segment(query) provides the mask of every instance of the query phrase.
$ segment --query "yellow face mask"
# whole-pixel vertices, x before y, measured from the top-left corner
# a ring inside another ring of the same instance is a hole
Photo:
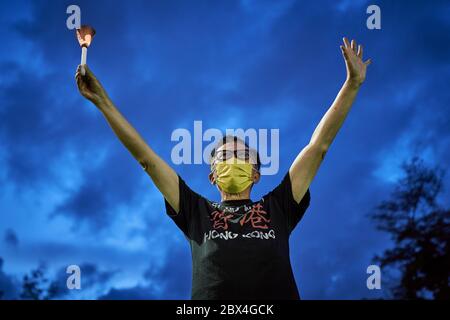
[[[218,162],[215,166],[216,177],[216,181],[220,188],[224,191],[231,194],[239,193],[243,191],[249,187],[253,183],[252,176],[253,165],[251,163],[247,163],[243,160],[234,157],[223,162]]]

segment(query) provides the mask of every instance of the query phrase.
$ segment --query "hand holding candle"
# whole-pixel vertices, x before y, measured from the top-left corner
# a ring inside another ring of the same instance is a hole
[[[81,73],[84,77],[85,73],[85,70],[84,65],[86,65],[87,55],[87,48],[89,47],[96,32],[95,31],[92,27],[87,25],[83,25],[78,29],[76,31],[76,35],[79,43],[82,49],[81,62]]]
[[[94,103],[99,109],[106,105],[110,102],[110,100],[107,93],[100,82],[87,65],[79,65],[76,72],[75,77],[78,88],[82,96]],[[81,75],[81,70],[84,66],[85,72],[84,76]]]

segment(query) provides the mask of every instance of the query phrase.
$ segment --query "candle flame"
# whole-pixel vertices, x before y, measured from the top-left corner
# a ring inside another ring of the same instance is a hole
[[[79,29],[76,30],[76,35],[79,43],[81,47],[89,47],[95,34],[95,29],[90,26],[86,25],[82,25]]]

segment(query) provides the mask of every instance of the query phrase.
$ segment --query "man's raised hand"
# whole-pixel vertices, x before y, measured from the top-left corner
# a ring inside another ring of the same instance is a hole
[[[84,66],[79,65],[76,72],[75,77],[78,88],[82,96],[94,103],[97,107],[98,106],[108,100],[108,96],[106,92],[99,81],[88,67],[87,65],[82,65]],[[85,74],[84,77],[81,73],[81,67],[85,68]]]
[[[341,45],[340,47],[345,60],[347,72],[347,81],[350,81],[351,83],[360,86],[364,81],[366,76],[366,72],[367,66],[371,63],[371,59],[366,60],[368,61],[363,62],[363,49],[362,45],[357,45],[354,39],[349,43],[348,39],[344,36],[343,41],[344,45]]]

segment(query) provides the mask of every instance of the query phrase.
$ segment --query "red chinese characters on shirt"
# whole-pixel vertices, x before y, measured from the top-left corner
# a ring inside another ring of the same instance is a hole
[[[224,212],[217,210],[211,213],[211,220],[213,223],[213,228],[216,229],[222,228],[223,230],[227,230],[228,228],[228,220],[234,216],[231,214],[227,214]]]
[[[247,223],[248,222],[250,222],[253,228],[265,229],[269,228],[267,224],[271,221],[266,217],[267,213],[266,211],[265,211],[260,203],[258,203],[252,206],[252,207],[244,216],[240,221],[241,226]]]
[[[236,220],[237,219],[231,220],[231,219],[236,217],[233,214],[224,212],[219,210],[215,210],[211,215],[211,220],[213,223],[213,228],[227,230],[229,226],[229,222],[238,222],[242,226],[248,223],[250,223],[253,228],[258,229],[267,229],[269,224],[270,220],[267,216],[267,212],[263,208],[260,202],[252,206],[240,219]]]

